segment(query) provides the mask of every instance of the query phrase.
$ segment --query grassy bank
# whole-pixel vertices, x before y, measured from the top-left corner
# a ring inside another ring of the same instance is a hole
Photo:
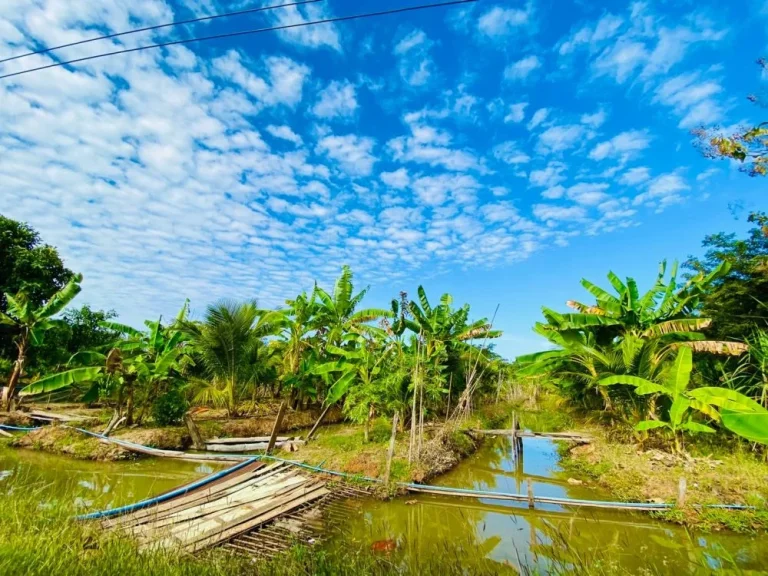
[[[574,446],[563,443],[560,449],[563,474],[604,489],[616,500],[647,502],[676,502],[680,477],[687,479],[686,507],[658,513],[658,518],[703,530],[731,530],[742,533],[754,533],[768,530],[768,463],[750,450],[746,443],[719,438],[712,442],[706,436],[688,440],[683,454],[674,454],[661,444],[641,440],[630,428],[613,422],[609,425],[567,409],[557,396],[545,395],[534,405],[521,406],[519,412],[523,425],[534,430],[575,430],[591,436],[594,440],[590,444]],[[695,507],[699,504],[744,504],[754,506],[755,511],[700,510]]]

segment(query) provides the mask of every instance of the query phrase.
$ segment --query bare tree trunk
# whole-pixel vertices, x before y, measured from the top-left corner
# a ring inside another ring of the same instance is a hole
[[[419,370],[418,372],[421,345],[420,339],[417,348],[417,354],[413,380],[414,385],[412,405],[411,426],[411,430],[409,448],[409,464],[412,462],[416,439],[416,405],[419,382]]]

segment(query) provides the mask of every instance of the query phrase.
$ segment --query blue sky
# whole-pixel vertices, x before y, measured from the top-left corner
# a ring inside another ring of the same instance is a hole
[[[472,304],[473,316],[490,316],[499,304],[496,325],[506,332],[496,348],[507,357],[539,349],[544,343],[529,331],[543,304],[562,310],[566,299],[585,297],[578,283],[583,276],[602,284],[608,270],[649,283],[661,258],[682,260],[699,250],[703,236],[720,230],[743,231],[747,211],[767,208],[765,181],[748,178],[730,163],[705,160],[692,145],[690,130],[702,124],[732,127],[765,119],[744,97],[763,82],[753,60],[767,52],[768,3],[483,1],[465,6],[134,53],[0,81],[0,213],[30,222],[85,278],[82,302],[115,310],[130,324],[175,311],[187,296],[198,313],[218,297],[257,298],[263,306],[276,306],[316,280],[329,285],[344,262],[352,265],[359,286],[372,285],[367,305],[384,306],[403,289],[413,294],[421,282],[435,301],[443,291]],[[125,29],[259,4],[254,2],[118,0],[107,3],[62,3],[56,0],[5,0],[0,7],[0,57]],[[67,59],[196,34],[210,34],[416,4],[411,0],[375,2],[330,1],[205,24],[186,30],[163,30],[61,50],[59,57]],[[2,73],[52,62],[50,54],[6,63]]]

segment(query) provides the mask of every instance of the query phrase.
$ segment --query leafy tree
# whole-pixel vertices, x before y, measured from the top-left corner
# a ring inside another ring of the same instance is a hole
[[[5,297],[7,304],[6,313],[0,312],[0,324],[10,327],[15,332],[14,341],[17,348],[17,355],[13,370],[8,382],[7,391],[6,408],[10,409],[11,404],[15,390],[24,372],[30,346],[42,344],[44,333],[61,322],[52,318],[61,312],[74,298],[81,291],[80,284],[83,275],[76,275],[62,288],[50,297],[45,304],[38,306],[29,300],[25,293],[20,293],[15,296],[6,293]]]
[[[719,128],[698,128],[693,131],[694,135],[698,137],[700,147],[707,158],[719,159],[725,158],[735,160],[742,164],[742,170],[752,176],[765,176],[768,172],[768,122],[762,122],[754,126],[745,126],[731,134],[723,134]],[[765,58],[761,58],[756,62],[764,74],[768,69],[768,62]],[[757,96],[749,94],[748,99],[754,103],[762,104]]]
[[[0,312],[6,312],[8,304],[5,297],[6,293],[14,295],[23,292],[32,306],[40,306],[74,277],[74,273],[65,267],[56,249],[48,245],[43,244],[38,233],[28,225],[0,215]],[[10,328],[0,325],[0,356],[9,359],[16,355],[13,340],[14,333]]]
[[[16,294],[24,291],[29,302],[34,306],[39,306],[48,300],[76,275],[65,267],[56,249],[42,242],[38,233],[27,224],[15,221],[0,215],[0,294]],[[7,308],[7,301],[0,295],[0,311],[5,312]]]
[[[702,258],[689,257],[684,266],[695,274],[709,275],[724,264],[729,266],[727,273],[714,279],[708,290],[702,293],[700,311],[702,315],[712,319],[713,323],[707,332],[713,339],[724,340],[742,339],[751,333],[755,325],[761,328],[768,326],[768,216],[760,211],[749,214],[748,221],[754,225],[743,240],[733,234],[718,233],[706,236],[702,244],[707,250]]]

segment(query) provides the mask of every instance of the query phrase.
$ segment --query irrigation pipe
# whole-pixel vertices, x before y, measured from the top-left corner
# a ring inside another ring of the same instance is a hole
[[[23,431],[30,431],[39,429],[41,427],[23,427],[8,425],[0,425],[0,429],[10,430]]]
[[[534,496],[533,501],[545,504],[554,504],[564,506],[573,506],[611,508],[629,510],[650,511],[672,509],[676,505],[671,503],[650,503],[634,502],[604,501],[549,497]],[[528,502],[529,496],[522,494],[506,493],[439,486],[425,485],[410,483],[399,483],[398,485],[415,492],[438,493],[443,493],[447,495]],[[755,510],[753,506],[734,504],[706,504],[702,505],[694,505],[695,508],[714,508],[734,510]]]
[[[105,518],[132,512],[158,504],[168,500],[185,494],[190,491],[204,486],[229,475],[234,472],[256,461],[256,458],[252,458],[195,482],[159,496],[151,498],[135,503],[116,508],[84,514],[76,517],[77,520],[87,520]]]

